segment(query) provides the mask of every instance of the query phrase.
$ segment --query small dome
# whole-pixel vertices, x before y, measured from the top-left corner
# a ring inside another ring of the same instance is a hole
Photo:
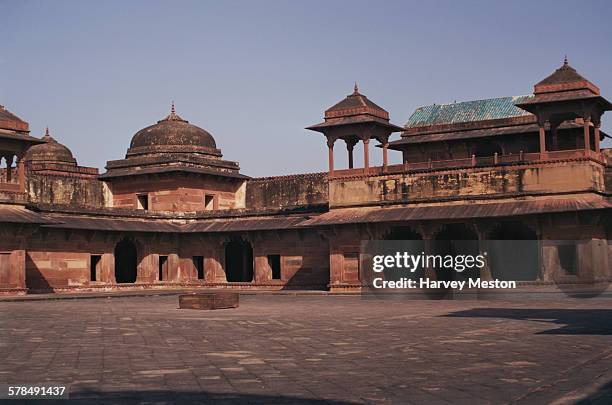
[[[213,155],[221,155],[216,148],[216,142],[210,133],[203,129],[191,124],[177,115],[175,111],[174,104],[172,104],[171,114],[154,124],[139,131],[133,136],[127,156],[143,154],[172,152],[177,153],[201,153]]]
[[[27,151],[25,157],[25,162],[40,163],[58,163],[76,165],[77,163],[70,150],[65,146],[57,142],[53,137],[49,135],[49,131],[46,127],[45,135],[41,138],[45,143],[32,146]]]

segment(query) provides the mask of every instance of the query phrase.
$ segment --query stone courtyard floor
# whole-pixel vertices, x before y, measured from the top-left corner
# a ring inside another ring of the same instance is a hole
[[[358,296],[242,295],[240,309],[210,311],[178,310],[178,296],[129,297],[13,302],[0,302],[0,384],[70,384],[71,403],[285,403],[289,404],[406,403],[608,403],[612,402],[612,300],[484,301],[364,300]]]

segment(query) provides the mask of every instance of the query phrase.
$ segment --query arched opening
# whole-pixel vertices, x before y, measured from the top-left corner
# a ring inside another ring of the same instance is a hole
[[[435,256],[441,256],[443,263],[450,256],[457,265],[452,268],[436,265],[435,270],[437,280],[442,280],[446,281],[475,279],[480,277],[480,271],[475,265],[470,269],[466,268],[459,272],[460,256],[472,256],[476,257],[479,253],[479,246],[478,237],[475,231],[463,223],[445,225],[435,236],[433,249]]]
[[[253,279],[253,250],[250,243],[241,239],[236,239],[227,243],[225,247],[225,266],[226,278],[228,282],[251,282]]]
[[[497,225],[490,234],[487,250],[489,257],[488,261],[490,266],[492,277],[499,280],[530,281],[537,280],[539,273],[539,243],[537,239],[537,234],[530,228],[518,221],[506,221]]]
[[[425,251],[425,246],[421,235],[412,228],[407,226],[392,227],[389,232],[384,236],[384,240],[389,241],[385,245],[385,250],[384,254],[394,256],[397,252],[404,253],[414,256],[422,255]],[[384,274],[385,280],[399,280],[402,278],[408,278],[416,281],[425,276],[425,266],[420,266],[419,268],[411,269],[408,273],[405,268],[399,268],[387,269]]]
[[[124,239],[117,243],[114,250],[115,268],[115,278],[117,283],[135,283],[137,276],[137,248],[133,241],[128,239]]]

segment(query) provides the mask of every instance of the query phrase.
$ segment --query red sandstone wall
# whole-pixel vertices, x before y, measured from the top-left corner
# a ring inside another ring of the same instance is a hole
[[[187,177],[180,175],[170,177],[161,177],[157,179],[148,178],[117,180],[109,184],[113,197],[113,206],[121,208],[137,208],[137,194],[149,193],[149,210],[156,211],[201,211],[205,210],[204,195],[214,195],[216,199],[215,208],[220,209],[244,208],[244,201],[243,182],[225,178],[217,178]]]
[[[267,260],[267,255],[277,254],[281,255],[281,284],[288,288],[306,286],[313,288],[320,288],[326,286],[329,282],[329,244],[327,240],[322,238],[315,232],[302,233],[294,231],[282,231],[266,233],[254,243],[255,277],[262,281],[272,281],[272,273]]]
[[[103,183],[95,178],[86,178],[68,175],[49,175],[37,173],[29,173],[26,179],[26,188],[29,201],[33,203],[40,203],[64,205],[94,207],[105,207]]]
[[[44,230],[35,233],[28,238],[25,255],[25,283],[29,289],[40,291],[54,289],[62,290],[80,288],[105,287],[115,285],[114,246],[123,237],[119,234],[87,231]],[[137,283],[150,285],[169,283],[225,283],[224,260],[224,244],[227,236],[220,234],[210,235],[132,234],[138,253]],[[280,288],[322,288],[329,283],[329,255],[328,242],[313,232],[281,231],[243,235],[252,243],[254,262],[254,285],[261,287],[269,286]],[[272,280],[272,273],[266,257],[271,254],[281,254],[281,280]],[[90,256],[93,254],[103,256],[96,282],[90,282]],[[197,280],[197,271],[192,261],[193,256],[204,256],[205,280]],[[167,264],[162,283],[158,281],[160,255],[167,256]]]
[[[260,178],[249,180],[246,187],[246,207],[252,209],[275,209],[287,207],[308,205],[315,204],[325,204],[328,200],[328,192],[327,173],[313,173],[311,174],[306,174]]]
[[[63,288],[83,286],[89,284],[89,274],[90,254],[110,255],[113,251],[114,244],[111,240],[105,241],[100,233],[97,237],[92,237],[92,233],[64,231],[44,231],[43,233],[38,232],[30,237],[27,243],[26,268],[26,283],[28,288],[35,290],[46,290],[52,288]],[[107,269],[106,274],[101,274],[99,278],[109,280],[111,269]]]

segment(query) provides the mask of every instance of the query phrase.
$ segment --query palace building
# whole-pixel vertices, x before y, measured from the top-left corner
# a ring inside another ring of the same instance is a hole
[[[566,62],[533,88],[533,94],[419,107],[402,127],[391,123],[388,112],[355,89],[351,94],[325,111],[323,122],[307,127],[327,145],[329,171],[254,179],[242,173],[238,163],[224,158],[221,140],[178,115],[173,104],[170,115],[135,133],[124,159],[108,161],[104,174],[93,168],[81,166],[69,148],[62,144],[61,134],[48,131],[40,138],[31,136],[27,122],[0,106],[0,294],[164,288],[328,289],[334,292],[358,291],[362,285],[359,269],[361,240],[538,240],[536,261],[528,272],[517,267],[515,280],[522,286],[543,285],[584,279],[609,281],[612,276],[612,246],[610,242],[612,210],[612,152],[599,146],[608,135],[600,130],[601,116],[612,107],[595,86]],[[480,276],[485,280],[497,278],[499,259]],[[347,153],[349,167],[336,167],[334,154]],[[363,167],[355,167],[353,153],[356,145],[363,151]],[[402,154],[402,164],[389,164],[388,153]],[[373,153],[382,154],[382,166],[369,165]],[[575,240],[581,243],[564,245],[563,240]],[[518,252],[505,252],[509,259]]]

